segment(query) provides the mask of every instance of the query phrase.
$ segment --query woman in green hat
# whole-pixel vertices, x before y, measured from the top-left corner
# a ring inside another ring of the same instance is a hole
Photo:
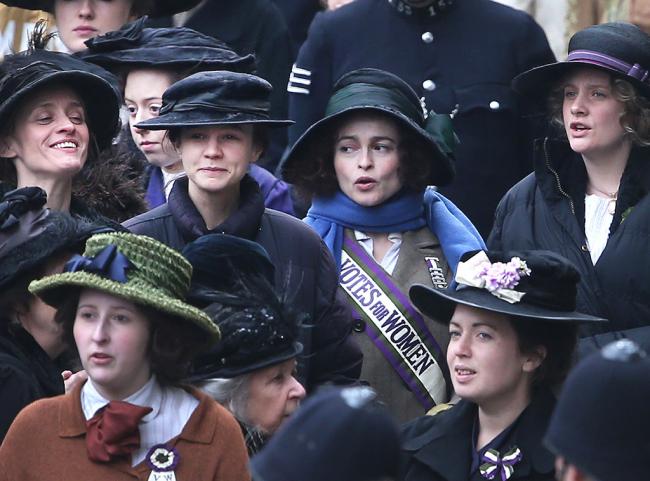
[[[206,314],[184,302],[192,271],[191,265],[177,252],[150,238],[123,233],[97,234],[89,239],[83,256],[74,256],[62,272],[31,283],[30,289],[47,303],[58,308],[56,319],[60,322],[64,333],[76,347],[89,379],[65,395],[37,402],[22,411],[12,425],[0,450],[0,479],[80,480],[85,479],[186,479],[191,478],[238,481],[248,479],[246,449],[237,422],[214,401],[197,390],[179,385],[194,355],[219,340],[219,330]]]
[[[435,405],[449,400],[450,388],[443,352],[448,340],[447,332],[413,308],[406,294],[412,283],[424,283],[443,289],[453,276],[459,256],[467,250],[481,248],[484,244],[475,228],[458,208],[427,185],[446,185],[454,178],[452,147],[455,139],[447,117],[427,112],[413,90],[398,77],[382,70],[361,69],[346,74],[336,84],[324,118],[311,126],[294,145],[283,166],[283,176],[312,203],[305,221],[318,232],[332,253],[339,267],[341,288],[356,313],[355,332],[364,353],[362,377],[376,389],[380,398],[400,420],[406,420],[422,414]]]

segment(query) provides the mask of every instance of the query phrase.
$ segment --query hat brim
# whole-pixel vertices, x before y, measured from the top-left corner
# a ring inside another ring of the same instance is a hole
[[[512,304],[502,300],[493,295],[486,290],[472,287],[462,287],[458,289],[435,289],[424,285],[416,284],[409,289],[409,296],[414,305],[424,314],[441,322],[448,323],[452,316],[456,305],[460,304],[511,316],[554,322],[583,323],[594,322],[609,322],[605,319],[581,313],[576,311],[558,311],[521,302]]]
[[[327,129],[334,121],[351,112],[358,111],[376,111],[384,113],[396,120],[402,125],[418,134],[425,142],[430,151],[427,157],[436,163],[431,175],[428,180],[430,184],[438,186],[448,185],[454,178],[455,170],[451,159],[441,151],[433,137],[414,121],[402,113],[380,105],[372,104],[370,105],[358,105],[350,106],[327,116],[313,124],[305,131],[293,145],[288,154],[284,159],[280,167],[283,179],[290,183],[299,183],[301,179],[296,168],[298,163],[309,162],[315,162],[315,159],[311,159],[308,154],[311,145],[316,139],[321,137],[323,131]],[[316,165],[313,170],[316,171]]]
[[[200,46],[202,47],[167,46],[169,47],[145,48],[137,48],[112,52],[102,52],[94,53],[87,50],[79,55],[81,59],[109,69],[121,67],[142,68],[146,67],[161,68],[169,68],[211,70],[211,69],[247,73],[255,68],[255,59],[253,55],[248,55],[231,60],[223,59],[223,51],[219,49]]]
[[[288,349],[272,357],[264,359],[254,363],[244,365],[224,367],[193,374],[188,379],[189,382],[205,381],[212,379],[222,378],[229,379],[256,371],[263,368],[273,366],[298,356],[303,350],[303,345],[298,342],[294,342]],[[209,356],[208,352],[203,356]]]
[[[169,296],[161,291],[133,283],[120,283],[83,270],[75,272],[66,272],[49,276],[31,283],[29,287],[30,292],[37,294],[44,302],[56,308],[68,297],[70,288],[87,288],[105,292],[154,309],[192,323],[209,335],[208,343],[216,342],[221,338],[219,329],[204,312],[178,299]]]
[[[80,70],[57,70],[43,75],[21,87],[0,105],[0,119],[6,120],[18,105],[29,97],[34,91],[51,83],[58,82],[72,89],[83,100],[90,131],[94,135],[100,150],[110,146],[114,137],[117,133],[119,125],[119,111],[121,99],[116,91],[107,80],[93,73]],[[99,103],[97,99],[103,99]]]
[[[135,127],[148,130],[165,130],[183,127],[191,127],[212,126],[234,124],[255,124],[264,125],[270,127],[280,127],[292,125],[295,122],[288,120],[282,120],[266,119],[256,115],[244,113],[207,112],[194,110],[190,111],[170,112],[158,117],[151,118],[135,125]]]
[[[644,83],[630,76],[627,76],[615,70],[596,64],[589,62],[576,60],[572,61],[557,62],[533,68],[516,76],[512,81],[512,88],[517,92],[527,97],[539,99],[544,98],[553,87],[565,76],[570,72],[580,67],[589,67],[600,70],[627,81],[634,85],[644,96],[650,97],[650,85]]]
[[[156,0],[153,4],[152,10],[146,14],[152,18],[168,16],[178,13],[184,12],[193,8],[199,4],[201,0]],[[54,0],[2,0],[6,6],[15,7],[31,10],[41,10],[53,14],[54,12]]]

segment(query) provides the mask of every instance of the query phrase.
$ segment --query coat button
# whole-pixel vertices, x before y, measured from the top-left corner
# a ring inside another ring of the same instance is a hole
[[[433,34],[430,32],[424,32],[421,37],[423,41],[423,42],[428,44],[433,42],[434,38]]]
[[[585,244],[584,243],[581,247],[581,250],[584,252],[589,252],[589,247]]]
[[[436,86],[435,82],[434,82],[431,80],[425,80],[422,84],[422,86],[425,90],[430,91],[431,91],[435,90]]]
[[[489,108],[493,110],[496,110],[500,108],[500,104],[498,101],[494,100],[489,103]]]
[[[353,330],[356,332],[360,333],[365,331],[366,324],[365,321],[361,320],[362,319],[357,319],[354,323]]]

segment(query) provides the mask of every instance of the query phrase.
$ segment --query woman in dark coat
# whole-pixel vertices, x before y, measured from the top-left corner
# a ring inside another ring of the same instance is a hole
[[[57,362],[67,347],[59,327],[54,320],[55,310],[43,303],[26,289],[30,282],[44,275],[60,272],[65,262],[76,252],[81,252],[85,239],[102,226],[79,221],[66,214],[45,209],[46,196],[42,189],[35,187],[26,187],[7,193],[0,202],[0,407],[0,443],[16,415],[22,408],[36,399],[63,394],[64,384],[61,369]]]
[[[369,382],[393,415],[403,422],[421,415],[436,404],[448,402],[451,390],[443,353],[448,340],[447,329],[417,312],[408,301],[407,292],[413,283],[424,283],[443,289],[451,280],[461,253],[485,247],[479,234],[463,213],[451,202],[427,185],[443,186],[451,182],[454,175],[453,154],[454,136],[448,116],[425,112],[415,92],[403,80],[388,72],[370,68],[351,71],[336,83],[324,118],[313,124],[294,145],[283,166],[283,176],[312,203],[304,221],[318,232],[332,253],[340,269],[340,289],[354,310],[356,338],[364,353],[363,380]]]
[[[629,337],[650,348],[650,280],[647,267],[650,263],[647,234],[650,229],[650,104],[650,37],[632,24],[612,23],[590,27],[575,34],[570,41],[568,61],[547,65],[529,71],[514,79],[514,88],[531,97],[547,97],[552,121],[561,128],[560,139],[548,137],[535,143],[535,172],[513,187],[500,203],[488,244],[492,249],[548,249],[567,257],[581,273],[576,306],[581,311],[610,319],[610,324],[583,326],[581,348],[590,349],[620,336]]]
[[[447,357],[454,389],[462,401],[437,415],[421,417],[405,426],[402,435],[403,464],[400,479],[407,481],[529,480],[554,481],[554,457],[541,443],[556,401],[551,389],[563,380],[569,368],[576,340],[576,323],[604,321],[575,311],[575,293],[579,275],[573,266],[560,256],[548,251],[468,252],[458,267],[456,276],[457,288],[439,291],[419,284],[410,289],[410,298],[419,309],[449,325],[450,340]]]
[[[302,330],[300,341],[304,346],[304,353],[299,359],[299,374],[308,389],[325,382],[348,383],[358,379],[362,355],[349,338],[351,327],[348,309],[337,298],[337,274],[331,256],[318,236],[300,221],[285,214],[265,208],[259,185],[247,174],[248,166],[259,157],[264,149],[266,128],[287,123],[269,118],[269,98],[271,86],[261,78],[247,74],[221,71],[197,73],[174,84],[164,94],[160,116],[138,123],[135,127],[153,130],[168,130],[171,139],[179,150],[187,177],[176,181],[166,204],[125,222],[125,226],[133,232],[151,236],[178,250],[202,235],[210,233],[224,233],[252,240],[262,245],[277,268],[276,281],[295,294],[296,308],[309,315],[312,328]]]

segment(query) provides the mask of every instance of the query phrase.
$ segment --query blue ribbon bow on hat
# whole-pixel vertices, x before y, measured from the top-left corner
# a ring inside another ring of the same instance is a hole
[[[134,266],[131,262],[125,255],[118,251],[116,245],[108,245],[91,258],[80,255],[76,255],[65,265],[64,272],[71,272],[86,271],[117,282],[126,283],[127,281],[126,271]]]
[[[498,450],[490,449],[485,452],[482,457],[483,464],[480,465],[479,470],[482,476],[492,481],[495,478],[497,473],[500,473],[501,481],[505,481],[509,479],[514,472],[514,465],[521,461],[522,457],[521,450],[516,446],[507,451],[502,457]]]

